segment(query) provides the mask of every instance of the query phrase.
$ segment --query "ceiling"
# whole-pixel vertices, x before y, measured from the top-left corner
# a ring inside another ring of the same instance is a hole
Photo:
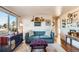
[[[66,12],[74,9],[78,7],[79,6],[61,6],[63,7],[55,6],[5,6],[5,8],[9,9],[9,10],[14,12],[15,13],[20,16],[30,16],[43,15],[50,15],[54,16],[59,15],[66,13]]]

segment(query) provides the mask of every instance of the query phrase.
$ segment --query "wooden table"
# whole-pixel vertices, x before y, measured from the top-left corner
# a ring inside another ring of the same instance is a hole
[[[67,41],[68,39],[67,38],[71,38],[70,39],[70,44],[72,47],[72,40],[75,40],[79,42],[79,38],[74,36],[68,35],[66,35],[66,42],[67,45]]]

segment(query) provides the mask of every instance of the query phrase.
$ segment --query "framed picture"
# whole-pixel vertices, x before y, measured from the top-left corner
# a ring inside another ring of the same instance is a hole
[[[65,28],[66,27],[66,23],[62,23],[62,27]]]
[[[62,28],[65,28],[66,26],[66,19],[63,19],[62,22]]]
[[[34,26],[41,26],[41,22],[34,22]]]
[[[77,22],[77,27],[79,27],[79,22]]]
[[[67,19],[67,24],[71,24],[72,22],[72,17],[71,19]]]
[[[50,20],[46,20],[46,26],[50,26],[51,25],[51,21]]]

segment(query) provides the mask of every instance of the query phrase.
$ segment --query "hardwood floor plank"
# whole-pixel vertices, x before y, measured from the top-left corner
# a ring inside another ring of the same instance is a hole
[[[61,39],[61,43],[63,48],[68,52],[79,52],[79,49],[75,47],[70,45],[70,44],[67,43],[66,45],[65,42],[63,39]]]

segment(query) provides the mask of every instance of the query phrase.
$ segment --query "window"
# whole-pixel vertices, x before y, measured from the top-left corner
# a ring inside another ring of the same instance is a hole
[[[11,15],[9,15],[9,30],[12,32],[17,32],[17,18],[15,16]]]
[[[8,32],[8,14],[5,13],[0,11],[0,34],[4,34]]]
[[[17,25],[17,20],[16,16],[8,14],[4,12],[0,11],[0,35],[4,34],[8,34],[12,32],[13,34],[13,32],[17,32],[17,27],[18,23]]]

